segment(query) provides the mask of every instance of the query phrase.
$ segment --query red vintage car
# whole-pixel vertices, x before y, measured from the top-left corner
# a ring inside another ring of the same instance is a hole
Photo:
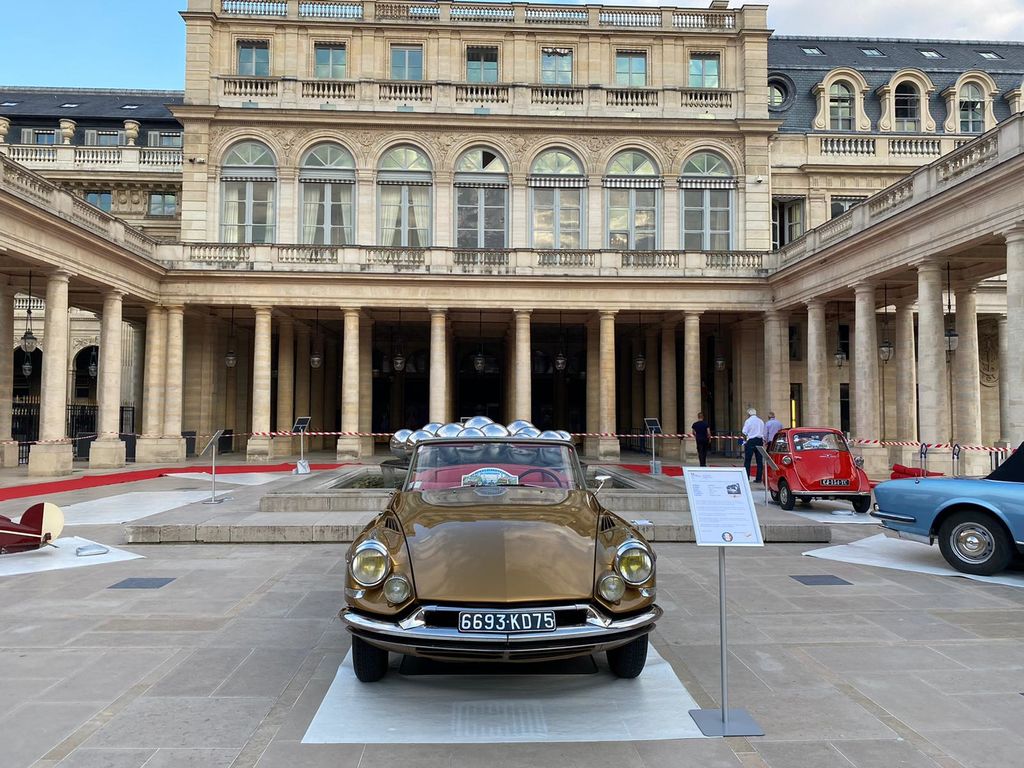
[[[860,458],[852,456],[847,441],[840,431],[828,428],[790,428],[779,431],[766,450],[777,468],[767,465],[767,484],[772,499],[778,502],[783,509],[792,510],[797,500],[808,504],[814,499],[850,501],[856,513],[867,513],[871,503],[871,487]]]

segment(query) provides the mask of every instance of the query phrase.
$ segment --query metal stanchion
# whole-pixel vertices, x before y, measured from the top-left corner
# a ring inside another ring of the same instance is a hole
[[[208,450],[212,450],[211,475],[211,497],[201,503],[206,504],[219,504],[231,497],[226,497],[218,498],[216,488],[216,463],[219,440],[224,433],[223,428],[216,431],[211,439],[200,455],[204,455]]]
[[[961,447],[959,444],[955,444],[952,449],[951,456],[952,465],[951,472],[953,477],[960,477],[960,467]]]

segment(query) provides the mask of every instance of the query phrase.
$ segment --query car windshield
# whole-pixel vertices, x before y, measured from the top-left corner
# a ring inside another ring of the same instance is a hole
[[[833,451],[848,452],[848,447],[844,438],[837,433],[821,431],[823,432],[800,432],[792,435],[793,447],[796,452],[829,450]]]
[[[405,491],[422,491],[489,486],[508,486],[577,489],[578,485],[573,451],[568,445],[527,442],[496,441],[492,442],[461,439],[456,442],[418,445],[405,487]]]

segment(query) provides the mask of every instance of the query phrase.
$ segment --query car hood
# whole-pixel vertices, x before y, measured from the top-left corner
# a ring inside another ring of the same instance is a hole
[[[562,491],[551,489],[512,489],[498,496],[476,495],[472,489],[460,489],[455,493],[403,493],[394,505],[405,534],[411,562],[417,598],[422,601],[473,603],[492,603],[546,601],[572,601],[591,598],[594,586],[594,564],[598,509],[592,507],[586,491]]]

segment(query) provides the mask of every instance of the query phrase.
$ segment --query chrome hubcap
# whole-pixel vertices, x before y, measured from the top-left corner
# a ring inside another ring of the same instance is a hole
[[[951,533],[950,542],[954,551],[962,560],[972,563],[982,563],[990,558],[995,546],[994,540],[990,532],[985,528],[975,523],[965,523],[956,527]]]

